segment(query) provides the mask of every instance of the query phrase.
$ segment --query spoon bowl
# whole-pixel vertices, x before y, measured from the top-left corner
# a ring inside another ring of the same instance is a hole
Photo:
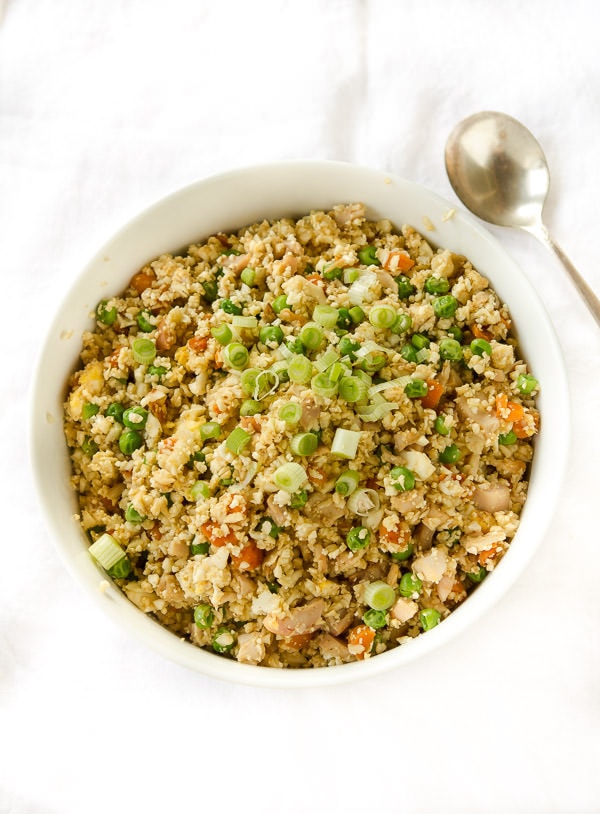
[[[449,136],[445,151],[446,170],[451,184],[458,197],[469,210],[487,222],[499,226],[520,228],[534,235],[557,255],[598,323],[600,325],[600,301],[561,249],[551,238],[543,221],[543,209],[549,191],[550,175],[546,159],[541,146],[529,130],[517,120],[503,113],[485,111],[473,115],[460,122]]]

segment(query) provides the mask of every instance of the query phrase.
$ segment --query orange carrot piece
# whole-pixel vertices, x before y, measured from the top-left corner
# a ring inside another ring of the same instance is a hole
[[[308,644],[312,637],[313,633],[304,633],[302,634],[298,634],[285,638],[282,643],[286,648],[294,650],[299,650],[303,647]]]
[[[415,265],[415,261],[410,258],[410,256],[403,251],[391,251],[388,256],[383,266],[383,268],[393,273],[395,272],[408,271]]]
[[[489,341],[493,338],[492,334],[486,330],[482,328],[475,323],[470,327],[472,333],[475,338],[481,338]]]
[[[420,400],[424,408],[429,409],[436,409],[444,392],[444,387],[436,380],[427,380],[428,391],[427,394],[423,397]]]
[[[239,555],[232,555],[232,562],[241,570],[250,570],[258,568],[262,563],[264,556],[263,550],[259,549],[255,543],[252,542],[243,547]]]
[[[362,660],[371,650],[375,637],[375,630],[366,625],[362,624],[356,626],[350,630],[348,637],[348,645],[357,647],[360,646],[363,648],[361,652],[354,654],[356,658]]]
[[[236,544],[238,541],[234,532],[230,531],[224,534],[222,533],[221,528],[218,524],[208,521],[201,526],[201,531],[209,542],[217,547],[220,547],[228,543]]]
[[[506,394],[502,393],[496,396],[496,416],[505,420],[514,422],[522,420],[524,418],[525,412],[523,406],[515,402],[509,400]]]
[[[500,549],[501,546],[493,545],[488,549],[486,549],[480,552],[478,556],[478,561],[481,566],[485,566],[488,561],[493,559]]]
[[[204,337],[194,336],[188,341],[188,345],[194,352],[199,353],[207,349],[208,341],[208,337]]]
[[[405,548],[409,545],[411,538],[411,534],[410,529],[404,520],[403,525],[390,529],[386,528],[382,523],[379,528],[378,532],[382,542],[386,543],[390,545],[399,546],[399,551]]]

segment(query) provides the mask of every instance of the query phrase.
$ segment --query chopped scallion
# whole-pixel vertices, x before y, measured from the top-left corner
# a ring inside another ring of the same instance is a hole
[[[337,323],[339,315],[338,309],[328,305],[320,304],[315,306],[312,316],[314,321],[325,328],[334,328]]]
[[[156,356],[156,347],[153,341],[145,338],[140,338],[138,337],[133,340],[131,347],[133,359],[139,364],[149,364],[153,362]]]
[[[335,485],[335,491],[342,496],[347,496],[353,493],[357,489],[360,479],[359,473],[353,470],[345,470],[337,479]]]
[[[279,419],[290,425],[297,424],[300,420],[302,416],[302,406],[296,402],[289,402],[282,405],[279,409],[278,415]]]
[[[332,454],[346,459],[352,459],[356,457],[358,447],[362,434],[361,432],[337,428],[332,442],[331,451]]]
[[[225,445],[228,450],[235,454],[240,454],[252,437],[250,433],[238,426],[230,433],[225,442]]]
[[[364,599],[365,603],[374,610],[380,611],[384,611],[391,607],[396,600],[396,594],[394,589],[389,585],[382,581],[376,581],[366,585],[364,589]]]
[[[278,488],[291,493],[296,493],[307,480],[307,475],[305,469],[300,464],[293,462],[287,462],[279,467],[274,473],[273,478],[274,483]]]

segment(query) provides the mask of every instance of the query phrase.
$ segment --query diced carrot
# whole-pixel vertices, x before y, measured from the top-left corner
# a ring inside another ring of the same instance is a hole
[[[130,285],[139,295],[141,293],[152,285],[156,278],[155,274],[151,271],[143,269],[133,276],[130,281]]]
[[[481,566],[485,566],[488,561],[493,559],[500,549],[501,546],[493,545],[488,549],[486,549],[480,552],[478,556],[478,561]]]
[[[378,531],[380,537],[383,542],[393,546],[399,546],[398,550],[402,550],[406,548],[410,542],[411,538],[410,528],[405,521],[401,521],[395,528],[388,529],[385,525],[381,524]]]
[[[513,430],[518,439],[524,439],[533,436],[537,430],[537,425],[535,416],[533,414],[526,412],[522,419],[513,422]]]
[[[220,547],[229,543],[236,544],[238,541],[234,532],[230,531],[223,533],[221,526],[218,524],[208,521],[201,526],[201,531],[209,542],[217,547]]]
[[[489,341],[493,338],[492,334],[475,323],[471,327],[471,332],[475,338],[479,338],[484,339]]]
[[[314,284],[318,284],[322,285],[323,283],[323,279],[318,273],[314,272],[306,276],[306,280]]]
[[[517,422],[523,419],[525,414],[523,406],[515,402],[509,400],[506,394],[502,393],[496,396],[496,416],[507,421]]]
[[[409,271],[415,264],[415,261],[411,259],[407,253],[403,251],[391,251],[382,267],[391,272]]]
[[[263,550],[259,549],[255,543],[252,542],[243,547],[239,555],[232,555],[232,562],[241,570],[257,569],[262,563],[264,556]]]
[[[261,427],[261,423],[259,418],[255,416],[244,416],[240,418],[239,424],[242,428],[247,431],[252,433],[260,431]]]
[[[427,383],[428,391],[426,395],[420,399],[422,404],[425,409],[436,409],[444,392],[444,388],[442,384],[436,380],[428,380]]]
[[[324,484],[327,479],[325,472],[319,468],[315,466],[310,466],[307,473],[309,481],[315,485],[320,486]]]
[[[362,624],[356,626],[350,630],[348,637],[348,645],[354,647],[362,647],[362,651],[354,654],[357,659],[364,659],[371,649],[375,638],[375,630],[366,625]]]
[[[199,353],[207,349],[208,341],[208,337],[193,336],[188,342],[188,345],[194,352]]]

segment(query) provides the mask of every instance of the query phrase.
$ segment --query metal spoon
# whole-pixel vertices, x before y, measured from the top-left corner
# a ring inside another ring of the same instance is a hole
[[[445,164],[450,183],[465,206],[472,212],[484,220],[495,225],[520,228],[532,234],[554,252],[562,263],[600,326],[600,301],[592,290],[550,235],[543,221],[543,209],[548,192],[550,180],[548,165],[541,147],[531,132],[518,121],[506,114],[486,111],[475,114],[461,121],[450,134],[445,148]]]

